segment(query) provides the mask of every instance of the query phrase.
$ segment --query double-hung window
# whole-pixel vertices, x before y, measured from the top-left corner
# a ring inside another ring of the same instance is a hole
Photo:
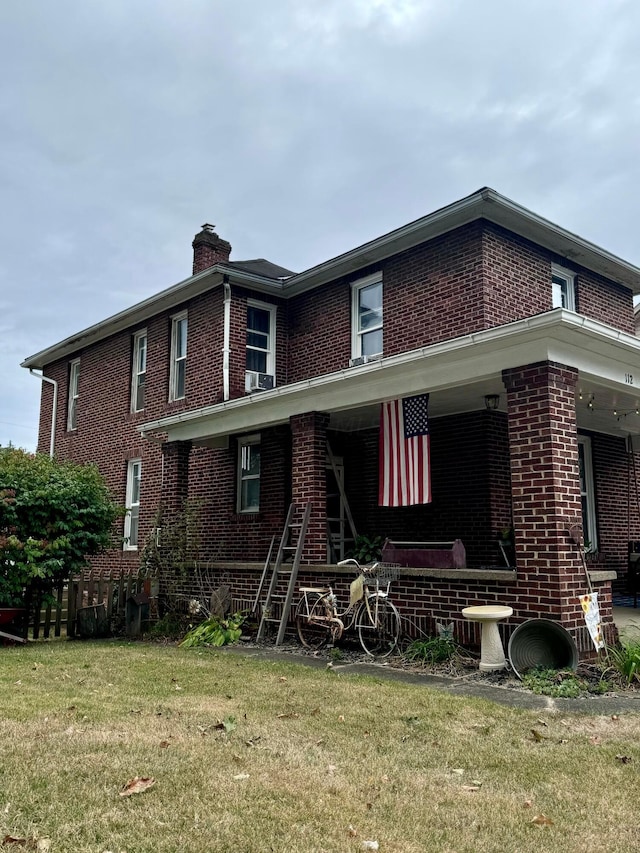
[[[143,410],[145,403],[145,387],[147,352],[147,334],[145,329],[136,333],[133,338],[132,378],[131,395],[131,412],[137,412]]]
[[[183,399],[185,395],[187,344],[187,311],[172,317],[171,336],[171,353],[170,376],[169,402]]]
[[[383,287],[381,275],[377,274],[355,282],[352,286],[352,359],[381,356],[383,352]]]
[[[136,550],[138,546],[139,512],[140,508],[141,459],[134,459],[128,461],[127,473],[126,496],[126,512],[124,526],[124,550]]]
[[[260,471],[261,467],[260,438],[259,434],[240,438],[238,444],[238,466],[237,499],[237,512],[242,513],[258,513],[260,508]]]
[[[266,390],[275,386],[275,336],[276,306],[249,300],[247,304],[246,355],[245,390],[250,391],[260,389]]]
[[[77,429],[77,414],[79,391],[80,359],[76,359],[70,362],[69,373],[68,400],[67,430],[71,431]]]
[[[552,265],[552,304],[553,308],[563,308],[570,311],[576,311],[575,288],[575,275],[570,271],[558,266]]]
[[[578,439],[578,450],[579,472],[582,512],[583,533],[585,546],[588,551],[597,551],[598,544],[597,539],[596,514],[591,442],[589,437],[580,435]]]

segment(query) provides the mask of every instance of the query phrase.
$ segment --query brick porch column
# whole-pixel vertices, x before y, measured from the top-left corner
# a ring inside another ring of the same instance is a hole
[[[163,517],[163,523],[183,510],[188,494],[189,470],[189,457],[192,445],[190,441],[178,441],[176,442],[165,442],[162,446],[162,475],[161,502]]]
[[[550,618],[558,621],[575,636],[577,628],[585,625],[577,596],[586,592],[586,583],[579,553],[568,532],[570,525],[581,518],[581,508],[575,402],[575,388],[579,373],[573,368],[550,361],[502,371],[507,394],[513,518],[516,541],[516,554],[519,600],[504,602],[513,606],[516,616],[528,618]]]
[[[327,559],[326,498],[326,433],[329,421],[329,414],[321,412],[312,412],[290,417],[292,437],[292,502],[303,505],[311,502],[312,507],[303,556],[304,562],[325,564]]]

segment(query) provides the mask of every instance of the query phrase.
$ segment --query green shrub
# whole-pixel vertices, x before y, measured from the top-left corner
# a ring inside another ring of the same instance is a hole
[[[455,643],[452,638],[444,636],[430,637],[432,638],[414,640],[403,653],[405,658],[414,662],[419,662],[428,665],[433,665],[446,662],[452,659],[457,653],[457,648]]]
[[[49,593],[54,583],[65,579],[85,566],[88,556],[95,555],[116,544],[115,522],[125,511],[116,505],[96,466],[57,461],[42,454],[31,454],[18,448],[0,448],[0,606],[22,605],[28,590],[42,597]]]
[[[608,661],[611,667],[621,675],[630,686],[634,681],[640,682],[640,641],[635,640],[620,646],[608,649]]]
[[[242,633],[241,626],[245,620],[245,616],[239,612],[226,618],[221,618],[213,616],[191,629],[185,636],[180,645],[186,648],[190,648],[202,646],[214,646],[218,647],[228,644],[232,644],[238,641]]]

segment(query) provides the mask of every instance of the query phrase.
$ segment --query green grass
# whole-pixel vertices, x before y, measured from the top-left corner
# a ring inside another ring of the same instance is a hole
[[[0,650],[0,837],[48,838],[51,853],[162,853],[216,851],[239,853],[348,853],[363,850],[364,840],[377,840],[380,853],[495,851],[636,851],[637,772],[640,761],[640,717],[632,714],[614,718],[529,713],[411,685],[365,677],[346,676],[293,663],[274,663],[224,650],[187,650],[173,646],[115,642],[53,642]],[[154,777],[155,785],[145,793],[123,798],[118,792],[134,776]],[[546,827],[531,822],[541,813],[554,822]]]

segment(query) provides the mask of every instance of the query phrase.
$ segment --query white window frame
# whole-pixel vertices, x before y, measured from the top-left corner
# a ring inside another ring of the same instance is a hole
[[[68,410],[67,415],[67,431],[73,431],[77,430],[77,415],[79,392],[80,358],[72,360],[69,364]]]
[[[147,330],[143,329],[135,333],[133,337],[132,373],[131,386],[131,412],[135,413],[144,410],[145,404],[144,396],[145,392],[147,361]],[[142,405],[138,407],[138,392],[141,385],[143,390],[143,398]],[[144,357],[142,366],[140,360],[141,351],[143,351]]]
[[[384,287],[382,273],[378,272],[352,283],[351,290],[351,342],[352,358],[359,358],[363,356],[362,347],[362,339],[364,334],[380,329],[384,335]],[[382,289],[383,301],[382,321],[376,326],[371,327],[365,330],[360,329],[359,323],[360,315],[359,311],[360,303],[360,295],[361,291],[374,284],[380,284]],[[383,348],[379,353],[371,354],[370,357],[375,358],[381,357],[383,353]]]
[[[186,393],[186,365],[188,346],[188,312],[184,311],[171,317],[171,353],[170,370],[169,393],[169,402],[185,399]],[[177,351],[178,341],[178,336],[177,332],[178,326],[183,320],[185,322],[184,349],[184,355],[179,355]],[[179,394],[178,384],[180,363],[184,363],[184,384],[183,393]]]
[[[273,304],[261,302],[257,300],[247,299],[247,309],[250,307],[268,312],[269,316],[268,348],[264,349],[252,346],[245,342],[245,352],[249,350],[255,350],[266,353],[266,369],[265,373],[273,377],[273,382],[274,388],[276,383],[276,325],[277,307]],[[258,376],[258,372],[246,369],[246,358],[245,360],[245,389],[248,393],[252,390],[251,385],[253,379]],[[247,312],[247,332],[248,330],[248,310]]]
[[[597,530],[597,518],[595,496],[591,438],[585,435],[578,435],[578,444],[583,447],[584,473],[584,490],[580,482],[581,500],[585,499],[586,507],[586,519],[583,511],[583,527],[585,539],[590,552],[598,551]]]
[[[261,445],[261,438],[260,434],[252,434],[254,435],[245,436],[238,439],[237,480],[237,503],[236,508],[238,514],[254,514],[260,512],[260,497],[257,505],[247,506],[243,506],[243,483],[248,480],[257,480],[260,484],[261,476],[262,458],[260,461],[260,470],[257,474],[243,475],[243,461],[247,452],[250,452],[248,448]]]
[[[141,459],[138,458],[129,460],[127,466],[126,498],[125,503],[126,511],[124,523],[124,535],[123,550],[128,551],[138,551],[139,533],[140,497],[141,483]],[[135,542],[131,543],[132,523],[134,517],[136,521],[135,530]]]
[[[552,308],[561,308],[575,312],[576,308],[575,289],[575,274],[569,270],[554,264],[552,266]]]

